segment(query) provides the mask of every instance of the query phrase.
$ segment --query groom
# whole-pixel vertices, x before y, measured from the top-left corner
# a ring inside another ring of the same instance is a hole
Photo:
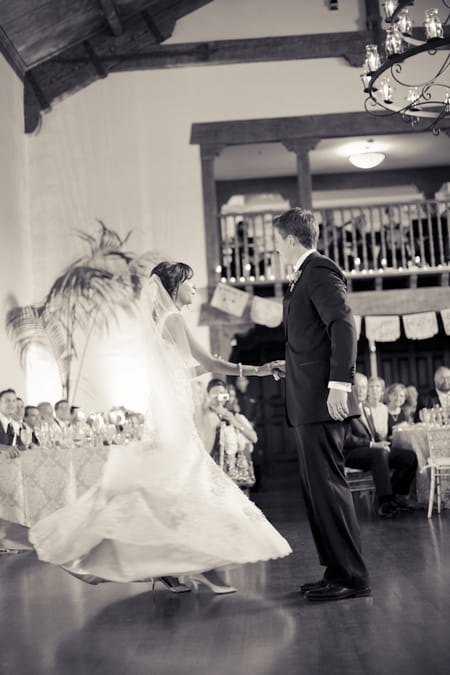
[[[325,567],[324,577],[320,580],[303,584],[299,589],[309,601],[324,601],[371,595],[367,570],[361,554],[360,535],[351,493],[344,475],[343,445],[349,418],[359,415],[358,405],[352,391],[356,354],[356,334],[351,310],[346,301],[346,285],[344,276],[334,262],[315,251],[319,229],[312,213],[299,208],[292,208],[274,220],[277,248],[286,262],[294,265],[294,273],[284,301],[283,316],[286,339],[286,361],[272,362],[273,373],[286,377],[286,403],[288,423],[294,427],[299,457],[301,484],[308,517],[321,565]]]

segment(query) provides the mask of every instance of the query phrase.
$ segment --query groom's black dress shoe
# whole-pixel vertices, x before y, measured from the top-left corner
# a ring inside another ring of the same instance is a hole
[[[313,582],[307,582],[301,585],[298,590],[299,593],[304,594],[310,591],[320,590],[330,583],[326,579],[322,578],[321,580]]]
[[[335,583],[328,583],[317,590],[311,590],[307,592],[305,596],[308,601],[330,601],[358,597],[365,597],[373,595],[370,587],[362,588],[351,588]]]

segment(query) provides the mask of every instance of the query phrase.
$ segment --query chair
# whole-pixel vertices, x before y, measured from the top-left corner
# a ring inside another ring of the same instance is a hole
[[[359,497],[369,496],[372,503],[373,503],[375,496],[375,487],[372,475],[370,471],[365,471],[346,467],[345,472],[346,478],[352,493],[359,493]]]
[[[427,517],[431,519],[434,500],[436,494],[437,508],[437,513],[441,514],[441,503],[442,499],[441,486],[441,479],[450,478],[450,431],[449,427],[443,426],[444,427],[430,428],[427,432],[427,438],[429,453],[429,457],[427,465],[422,470],[430,469],[430,486]]]

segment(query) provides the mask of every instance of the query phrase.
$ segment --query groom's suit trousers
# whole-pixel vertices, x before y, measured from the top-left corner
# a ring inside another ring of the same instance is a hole
[[[368,586],[368,573],[362,557],[360,535],[351,493],[347,484],[344,471],[343,443],[348,422],[322,422],[296,426],[295,431],[299,456],[300,478],[307,514],[321,565],[326,567],[324,576],[329,580],[338,582],[351,587],[362,588]]]

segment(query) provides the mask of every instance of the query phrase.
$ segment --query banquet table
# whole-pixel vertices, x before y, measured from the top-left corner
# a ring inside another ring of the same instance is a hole
[[[72,502],[94,484],[100,476],[109,451],[109,446],[81,447],[54,447],[50,448],[39,446],[21,453],[20,457],[12,459],[0,455],[0,519],[28,527],[47,515]]]
[[[430,451],[430,445],[438,446],[442,448],[446,448],[450,457],[450,425],[433,425],[420,423],[407,425],[401,424],[393,427],[392,447],[395,447],[414,450],[418,459],[418,471],[416,479],[416,497],[418,506],[426,506],[428,502],[430,479],[430,471],[426,468],[429,463]],[[443,508],[450,508],[450,481],[443,482],[442,492]]]

